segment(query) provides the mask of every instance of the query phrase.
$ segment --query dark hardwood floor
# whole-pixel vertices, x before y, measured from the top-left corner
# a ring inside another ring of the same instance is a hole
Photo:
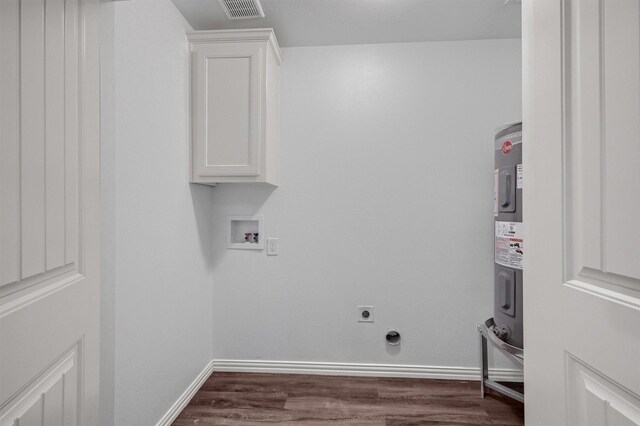
[[[479,382],[414,379],[378,378],[297,375],[232,373],[214,373],[205,383],[175,421],[173,426],[200,425],[254,425],[258,424],[315,425],[365,425],[370,426],[421,425],[524,425],[524,405],[496,393],[490,393],[484,400],[479,397]]]

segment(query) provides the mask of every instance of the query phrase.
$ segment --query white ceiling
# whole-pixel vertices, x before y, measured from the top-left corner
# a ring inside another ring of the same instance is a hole
[[[354,44],[481,39],[519,38],[521,34],[520,1],[510,0],[506,5],[504,0],[261,0],[266,18],[230,21],[217,0],[172,0],[195,30],[246,28],[274,28],[281,47]]]

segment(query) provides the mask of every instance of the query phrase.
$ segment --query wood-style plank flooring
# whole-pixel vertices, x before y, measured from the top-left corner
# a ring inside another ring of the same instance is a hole
[[[214,373],[205,383],[175,421],[173,426],[200,425],[255,425],[260,424],[309,425],[356,425],[379,426],[412,425],[524,425],[524,405],[492,392],[484,400],[479,397],[479,382],[414,379],[378,378],[269,374],[229,373]]]

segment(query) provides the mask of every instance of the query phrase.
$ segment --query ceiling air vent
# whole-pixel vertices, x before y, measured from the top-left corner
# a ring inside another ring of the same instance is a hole
[[[233,20],[242,19],[247,19],[265,17],[264,13],[259,0],[218,0],[229,19]]]

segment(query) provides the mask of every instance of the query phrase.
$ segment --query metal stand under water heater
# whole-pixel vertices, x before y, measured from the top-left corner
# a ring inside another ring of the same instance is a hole
[[[495,140],[495,183],[494,206],[495,233],[494,296],[494,334],[503,341],[518,348],[523,348],[523,314],[522,310],[523,268],[522,270],[524,245],[522,215],[523,176],[522,163],[522,123],[515,123],[497,129]]]

